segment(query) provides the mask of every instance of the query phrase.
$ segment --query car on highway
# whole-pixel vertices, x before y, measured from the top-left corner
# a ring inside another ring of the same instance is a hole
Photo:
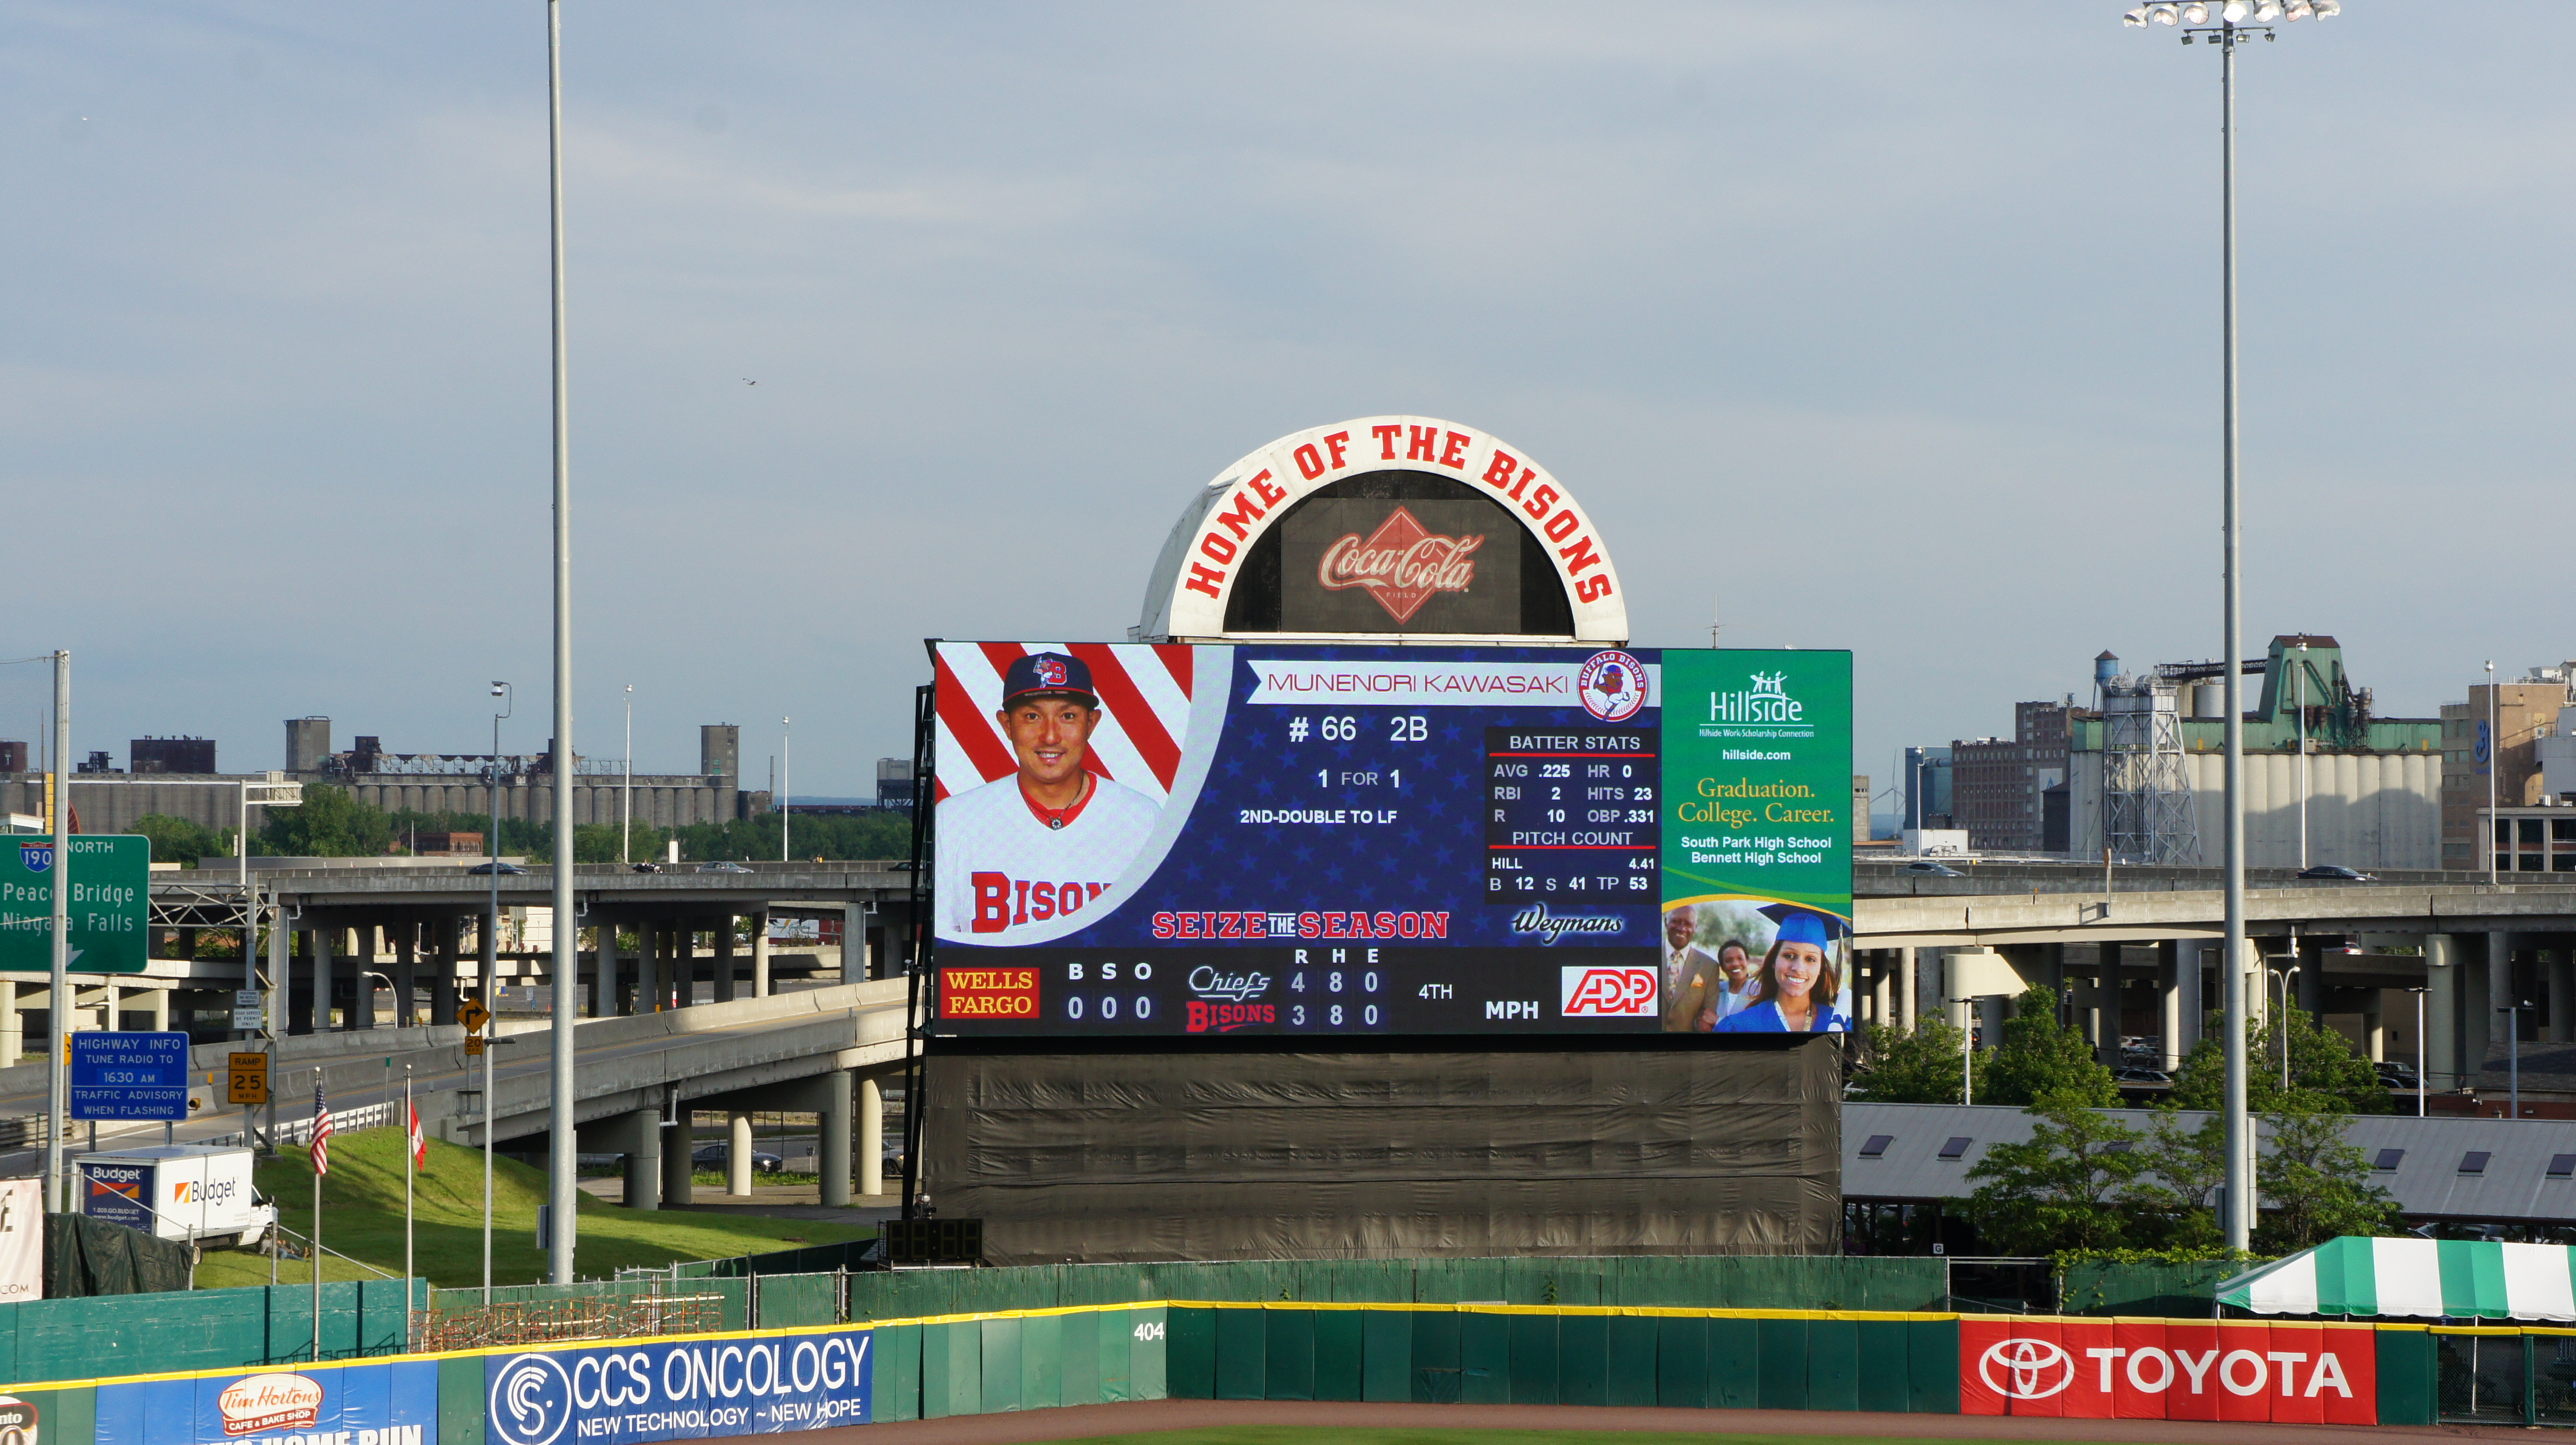
[[[2297,876],[2304,880],[2335,881],[2368,883],[2377,881],[2373,875],[2341,865],[2318,865],[2302,870]]]
[[[1916,860],[1906,864],[1903,871],[1930,876],[1953,878],[1959,878],[1967,875],[1940,862],[1929,860]]]
[[[699,1147],[690,1157],[693,1168],[722,1171],[730,1166],[730,1144],[716,1143]],[[754,1149],[749,1156],[755,1173],[777,1173],[783,1168],[783,1159],[780,1155]]]
[[[491,875],[497,873],[503,875],[526,875],[529,870],[524,867],[504,861],[494,862],[487,861],[464,870],[468,875],[481,876]]]
[[[702,874],[709,873],[726,873],[747,874],[756,871],[743,864],[727,860],[699,864],[695,871]]]
[[[2152,1087],[2171,1088],[2173,1081],[2171,1076],[2158,1069],[2135,1066],[2127,1066],[2114,1071],[2115,1083],[2128,1087]]]
[[[639,861],[631,863],[630,868],[632,872],[642,874],[658,874],[663,870],[660,863],[649,861]]]

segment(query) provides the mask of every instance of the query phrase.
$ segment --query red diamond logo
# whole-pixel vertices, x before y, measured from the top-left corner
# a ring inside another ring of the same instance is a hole
[[[1362,586],[1400,626],[1407,624],[1434,592],[1467,592],[1476,569],[1471,555],[1483,545],[1484,535],[1453,537],[1428,532],[1404,507],[1398,506],[1365,542],[1354,532],[1327,546],[1318,565],[1318,583],[1329,591]]]

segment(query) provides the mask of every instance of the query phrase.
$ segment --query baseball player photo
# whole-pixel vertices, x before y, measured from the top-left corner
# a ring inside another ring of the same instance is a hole
[[[976,944],[1009,945],[1015,932],[1092,907],[1139,853],[1161,812],[1151,798],[1091,770],[1088,741],[1104,718],[1090,670],[1082,660],[1057,651],[1022,655],[1008,666],[997,723],[1017,763],[1017,773],[954,794],[936,806],[936,893],[943,937]]]

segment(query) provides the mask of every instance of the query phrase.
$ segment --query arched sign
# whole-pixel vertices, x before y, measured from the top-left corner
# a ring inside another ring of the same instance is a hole
[[[1567,488],[1519,449],[1470,427],[1434,418],[1380,415],[1314,428],[1276,440],[1225,469],[1187,506],[1158,559],[1135,638],[1152,642],[1309,637],[1460,642],[1625,642],[1629,635],[1623,595],[1605,544]]]

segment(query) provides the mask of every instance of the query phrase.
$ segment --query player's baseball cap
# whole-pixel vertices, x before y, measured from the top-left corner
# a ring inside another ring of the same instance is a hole
[[[1003,703],[1006,707],[1024,696],[1040,694],[1077,695],[1096,708],[1098,701],[1089,668],[1079,659],[1060,652],[1041,652],[1024,656],[1012,662],[1006,672]]]

